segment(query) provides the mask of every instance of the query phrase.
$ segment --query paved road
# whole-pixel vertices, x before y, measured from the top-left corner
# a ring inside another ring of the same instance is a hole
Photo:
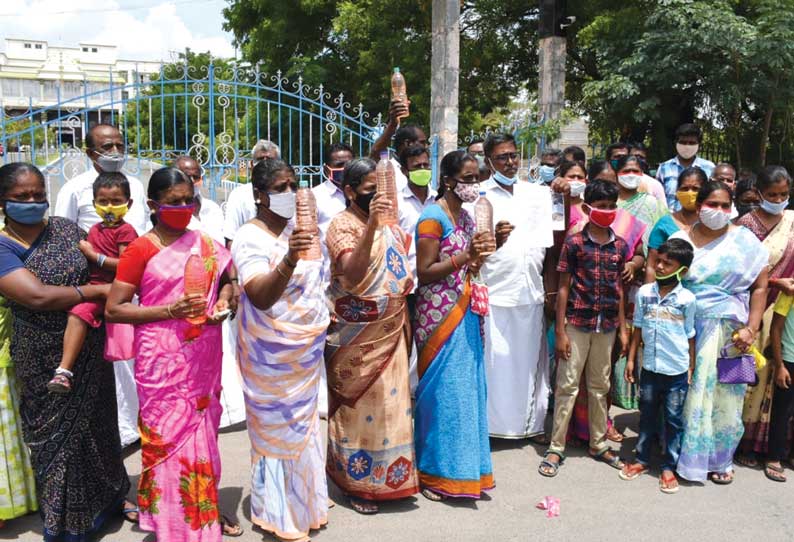
[[[683,487],[677,495],[665,495],[658,491],[656,477],[646,476],[634,482],[622,482],[613,469],[590,460],[583,449],[569,450],[570,457],[556,479],[544,479],[535,472],[543,449],[523,441],[492,441],[494,466],[497,486],[487,501],[433,504],[420,496],[386,506],[378,516],[360,516],[347,507],[337,490],[331,487],[331,496],[338,504],[329,512],[329,526],[312,537],[319,542],[384,541],[516,541],[539,540],[564,541],[637,540],[650,541],[688,540],[717,541],[792,541],[794,536],[794,471],[787,471],[791,481],[785,484],[769,483],[760,471],[738,467],[736,481],[728,487],[694,484]],[[271,537],[253,529],[250,522],[248,473],[249,447],[246,431],[239,425],[220,434],[224,470],[220,493],[223,511],[233,511],[247,531],[239,541],[274,541]],[[0,534],[0,540],[41,541],[38,516],[32,515],[11,522]],[[107,542],[154,542],[154,537],[119,521],[110,526],[100,540]],[[628,426],[629,437],[623,446],[624,456],[629,456],[635,442],[637,415],[614,410],[619,429]],[[561,517],[548,518],[534,506],[545,494],[561,498]],[[136,450],[129,453],[126,462],[133,484],[137,482],[140,466],[140,453]]]

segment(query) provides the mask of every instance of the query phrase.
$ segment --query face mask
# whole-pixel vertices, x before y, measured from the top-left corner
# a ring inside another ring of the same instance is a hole
[[[689,160],[696,156],[699,149],[699,144],[693,144],[695,145],[676,143],[676,150],[678,155],[685,160]]]
[[[409,172],[409,178],[410,182],[418,186],[422,187],[427,186],[430,182],[432,174],[431,170],[422,169]]]
[[[157,213],[157,221],[170,229],[176,231],[184,231],[190,222],[195,208],[195,204],[183,205],[170,205],[160,204]]]
[[[607,210],[593,208],[588,205],[590,210],[589,217],[589,221],[603,228],[608,228],[614,221],[617,213],[617,209]]]
[[[761,199],[760,206],[761,209],[772,215],[778,215],[784,212],[788,206],[789,202],[788,198],[780,203],[776,203],[770,202],[762,197]]]
[[[633,174],[622,174],[618,176],[618,183],[623,187],[628,190],[635,190],[639,187],[642,177],[641,175]]]
[[[682,266],[672,273],[664,276],[655,273],[655,277],[657,282],[660,286],[666,286],[681,281],[681,275],[685,273],[686,267]]]
[[[700,211],[699,216],[699,221],[712,230],[719,230],[727,226],[730,221],[730,213],[722,211],[721,209],[715,209],[703,206]]]
[[[546,165],[541,165],[538,170],[539,174],[540,181],[545,184],[549,184],[553,181],[556,176],[556,168]]]
[[[478,165],[481,169],[484,165],[485,167],[485,157],[482,155],[476,155],[475,157],[478,163]]]
[[[681,204],[682,208],[688,211],[693,211],[696,207],[697,192],[693,191],[676,191],[676,197]]]
[[[98,154],[96,162],[100,169],[104,172],[120,172],[126,160],[126,155],[121,153],[117,154]]]
[[[756,203],[740,203],[736,202],[735,206],[739,215],[742,216],[751,212],[760,207],[760,205]]]
[[[128,211],[128,206],[126,203],[121,205],[109,205],[103,206],[96,204],[94,206],[97,213],[106,225],[111,225],[117,223],[125,216]]]
[[[49,202],[21,202],[6,200],[5,205],[5,215],[20,224],[31,225],[39,224],[43,220],[49,206]]]
[[[494,171],[493,178],[500,184],[508,186],[513,185],[516,181],[516,177],[511,178],[506,176],[498,171]]]
[[[453,191],[463,202],[468,203],[474,202],[478,198],[479,192],[479,183],[472,183],[470,184],[458,182],[454,188]]]
[[[296,194],[290,191],[288,192],[273,194],[268,194],[269,200],[270,200],[269,209],[274,213],[282,218],[289,219],[293,217],[295,213],[296,203]]]
[[[610,164],[613,170],[617,171],[617,165],[619,160],[617,159],[611,159],[610,162]]]
[[[570,188],[570,197],[577,198],[581,197],[586,187],[586,183],[581,181],[572,181],[568,183]]]
[[[342,182],[344,173],[344,167],[340,168],[328,168],[330,173],[329,180],[337,186],[341,187]]]
[[[363,211],[369,215],[370,204],[376,193],[377,192],[373,192],[368,194],[356,194],[355,202],[358,207]]]

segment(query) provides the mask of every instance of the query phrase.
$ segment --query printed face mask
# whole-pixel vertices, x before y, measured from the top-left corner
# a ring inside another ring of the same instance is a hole
[[[454,192],[463,202],[468,203],[474,202],[479,197],[479,183],[469,183],[471,184],[457,182],[453,190]]]
[[[330,174],[329,179],[337,186],[341,187],[342,182],[344,174],[344,167],[338,168],[332,168],[328,168]]]
[[[126,203],[119,205],[108,205],[104,206],[96,204],[94,206],[97,213],[106,225],[111,225],[120,221],[128,213],[128,206]]]
[[[703,206],[699,214],[699,220],[703,225],[712,230],[719,230],[727,226],[730,221],[730,213],[726,212],[721,209],[716,209]]]
[[[21,224],[30,225],[38,224],[43,220],[49,206],[49,202],[21,202],[6,200],[5,205],[5,215],[15,221]]]
[[[268,194],[269,200],[270,201],[269,208],[272,212],[281,217],[287,219],[294,217],[296,206],[296,194],[290,191],[282,193]]]

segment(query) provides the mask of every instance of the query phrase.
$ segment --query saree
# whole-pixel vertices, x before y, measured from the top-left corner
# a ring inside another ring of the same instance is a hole
[[[324,296],[323,260],[299,260],[279,300],[266,310],[257,309],[243,289],[238,320],[238,356],[246,408],[252,460],[251,519],[253,523],[283,539],[305,539],[311,529],[318,529],[327,523],[328,500],[318,406],[319,385],[329,313]],[[257,276],[272,273],[288,251],[292,225],[288,225],[277,238],[253,223],[242,226],[235,236],[232,253],[242,286]]]
[[[693,262],[682,282],[683,286],[693,292],[697,300],[696,327],[696,356],[695,369],[685,402],[683,416],[684,424],[682,442],[677,471],[686,480],[704,482],[709,472],[726,473],[732,470],[733,456],[744,431],[741,414],[747,385],[741,384],[723,384],[718,381],[716,360],[722,347],[731,341],[733,332],[747,323],[749,315],[750,288],[760,273],[768,264],[768,253],[754,235],[745,228],[730,228],[725,235],[700,248],[696,248]],[[685,232],[678,232],[670,237],[690,240]]]
[[[326,238],[332,269],[332,281],[329,288],[332,322],[328,332],[325,354],[329,392],[327,475],[348,496],[377,501],[405,498],[418,492],[418,481],[415,464],[412,411],[409,389],[408,367],[409,327],[406,298],[413,288],[413,278],[407,266],[406,246],[410,241],[398,226],[381,227],[375,235],[364,280],[347,291],[343,286],[336,269],[340,256],[355,249],[365,230],[365,219],[349,208],[332,219]]]
[[[489,443],[482,318],[471,311],[471,277],[465,267],[444,278],[429,284],[420,285],[417,291],[416,317],[414,336],[418,351],[418,385],[416,390],[415,429],[417,468],[421,486],[443,495],[454,497],[480,498],[481,493],[494,487]],[[424,209],[417,226],[417,238],[431,238],[439,241],[439,259],[443,261],[465,250],[475,232],[475,222],[465,210],[461,210],[459,222],[456,226],[437,204]]]
[[[67,320],[67,311],[36,312],[13,302],[8,302],[14,316],[11,352],[20,386],[20,410],[24,440],[30,449],[45,541],[67,540],[76,541],[90,540],[109,518],[120,514],[122,503],[129,489],[129,481],[122,461],[117,419],[113,365],[103,359],[105,334],[103,326],[90,329],[72,371],[74,375],[71,394],[61,395],[48,393],[45,387],[62,358],[64,332]],[[85,235],[72,221],[53,216],[41,236],[24,257],[25,267],[46,285],[73,286],[88,283],[88,265],[77,244]]]
[[[740,451],[746,454],[767,452],[772,404],[775,387],[774,376],[774,363],[769,363],[758,372],[759,384],[747,390],[742,417],[745,425],[745,433],[740,446]],[[748,213],[737,219],[736,223],[749,229],[769,252],[769,279],[794,276],[794,211],[786,210],[776,226],[769,231],[758,218],[755,212]],[[780,289],[770,284],[761,331],[756,341],[756,346],[762,351],[767,347],[773,312],[773,305],[778,296]]]
[[[141,436],[142,471],[138,486],[139,523],[142,530],[155,532],[158,541],[179,542],[221,541],[221,529],[218,505],[218,488],[221,466],[217,438],[221,409],[219,402],[222,352],[221,326],[207,325],[196,327],[184,320],[165,320],[135,325],[135,377],[140,403],[139,429]],[[177,240],[163,248],[146,263],[138,293],[141,306],[160,306],[176,302],[184,293],[184,267],[193,247],[198,247],[208,275],[208,312],[217,299],[218,281],[230,262],[228,251],[205,235],[194,231],[188,231]]]
[[[644,253],[647,257],[649,235],[653,227],[662,217],[670,212],[664,203],[648,193],[638,192],[627,200],[618,200],[618,207],[626,211],[639,221],[646,227],[642,235],[642,240],[644,247]]]
[[[36,501],[35,482],[27,448],[22,438],[20,427],[19,396],[14,368],[10,355],[11,327],[12,316],[4,298],[0,297],[0,459],[0,520],[7,520],[20,517],[38,509]]]

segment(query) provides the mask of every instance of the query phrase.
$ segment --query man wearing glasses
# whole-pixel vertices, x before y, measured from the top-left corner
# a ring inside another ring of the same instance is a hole
[[[517,176],[520,160],[514,138],[508,134],[491,134],[484,144],[485,162],[492,172],[491,178],[480,186],[493,206],[498,251],[487,257],[481,271],[489,290],[489,313],[485,325],[485,355],[488,401],[489,432],[493,437],[510,438],[524,438],[543,435],[549,392],[549,365],[545,338],[543,273],[546,248],[553,245],[551,197],[550,187],[519,181]]]

